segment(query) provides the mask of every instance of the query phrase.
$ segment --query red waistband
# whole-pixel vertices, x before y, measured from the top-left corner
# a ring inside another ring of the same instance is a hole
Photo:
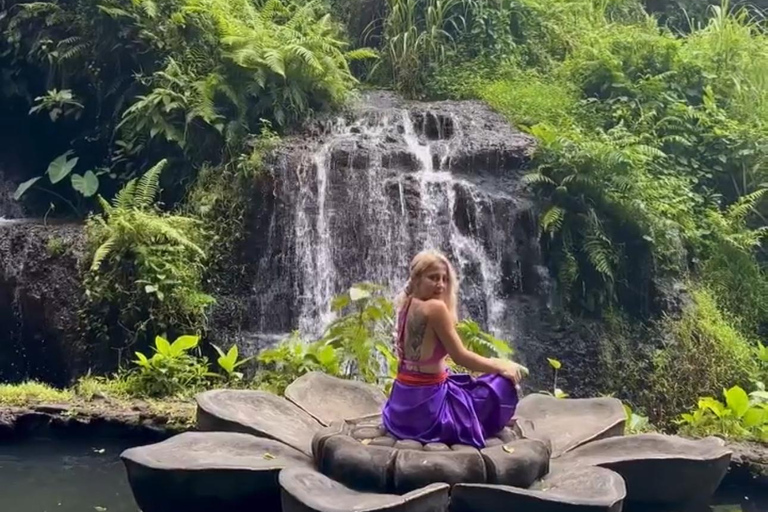
[[[395,379],[399,382],[407,385],[416,386],[423,386],[439,384],[445,381],[448,376],[448,372],[444,371],[440,373],[427,373],[407,371],[399,370]]]

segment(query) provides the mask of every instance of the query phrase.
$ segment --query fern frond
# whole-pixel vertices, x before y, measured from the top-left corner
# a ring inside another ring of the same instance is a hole
[[[541,230],[552,235],[560,230],[565,216],[565,209],[556,206],[552,206],[541,216]]]
[[[540,172],[532,172],[534,173],[529,173],[523,176],[521,180],[523,184],[528,185],[547,185],[556,186],[556,182],[544,174]]]
[[[113,200],[113,204],[114,208],[122,210],[127,209],[132,207],[134,203],[136,186],[137,186],[136,179],[132,179],[118,192]]]
[[[726,212],[726,217],[732,222],[738,222],[742,220],[752,211],[753,211],[759,202],[768,191],[768,188],[761,188],[749,194],[742,196],[733,204],[729,206]]]
[[[98,247],[94,254],[93,260],[91,266],[91,271],[95,271],[99,269],[102,263],[109,255],[112,251],[115,245],[116,245],[117,239],[115,235],[112,235],[103,243]]]
[[[152,205],[159,189],[159,181],[160,175],[167,163],[167,159],[164,159],[159,162],[143,175],[138,183],[136,191],[135,201],[133,206],[139,209],[145,209]]]

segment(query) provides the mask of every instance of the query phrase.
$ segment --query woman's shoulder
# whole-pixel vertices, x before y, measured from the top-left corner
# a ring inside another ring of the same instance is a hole
[[[424,300],[418,299],[414,299],[413,304],[427,316],[439,315],[443,313],[448,311],[446,304],[442,300],[438,299],[430,299]]]

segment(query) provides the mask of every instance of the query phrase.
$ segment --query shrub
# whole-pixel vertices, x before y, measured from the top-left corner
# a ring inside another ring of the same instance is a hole
[[[198,332],[205,327],[205,310],[214,300],[202,291],[201,277],[203,272],[205,255],[200,245],[203,234],[198,220],[161,211],[154,203],[159,191],[159,177],[165,162],[161,161],[138,180],[131,180],[117,195],[111,204],[101,198],[103,213],[91,216],[86,226],[89,246],[93,257],[90,267],[85,276],[86,298],[85,319],[86,328],[103,340],[110,337],[128,340],[128,345],[150,339],[157,333],[170,332]]]
[[[665,320],[664,327],[669,337],[667,345],[658,352],[654,360],[654,369],[648,380],[647,398],[649,405],[648,409],[652,417],[667,424],[703,395],[715,396],[723,389],[736,385],[747,387],[756,376],[757,366],[753,351],[748,340],[736,330],[725,315],[718,309],[717,304],[709,291],[699,288],[692,292],[694,305],[687,309],[679,320]]]

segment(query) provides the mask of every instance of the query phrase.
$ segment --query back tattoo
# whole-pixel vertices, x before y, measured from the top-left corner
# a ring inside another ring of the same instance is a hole
[[[427,325],[427,318],[419,308],[412,308],[408,317],[405,333],[404,348],[406,360],[419,360],[421,357],[421,352]]]

